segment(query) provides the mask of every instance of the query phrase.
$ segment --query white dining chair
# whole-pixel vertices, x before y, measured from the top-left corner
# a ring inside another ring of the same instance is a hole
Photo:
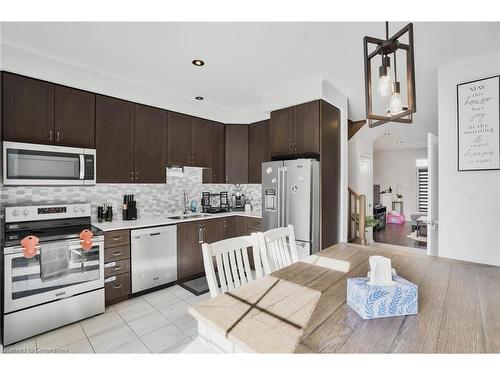
[[[202,248],[205,272],[211,296],[213,297],[248,283],[258,278],[263,276],[260,256],[259,243],[255,233],[250,236],[245,236],[226,239],[211,244],[203,243]],[[251,249],[254,261],[255,275],[251,269],[249,258],[249,249]]]
[[[262,264],[264,271],[266,275],[277,270],[299,261],[298,253],[295,241],[294,229],[292,225],[287,225],[289,226],[269,230],[269,231],[256,233],[258,238]]]

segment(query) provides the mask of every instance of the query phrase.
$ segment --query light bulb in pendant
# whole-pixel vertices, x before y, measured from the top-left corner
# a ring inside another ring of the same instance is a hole
[[[382,64],[379,68],[379,73],[378,92],[381,97],[387,97],[391,94],[392,82],[392,78],[390,74],[390,57],[383,57]]]
[[[400,92],[400,83],[396,81],[396,82],[393,83],[393,91],[392,96],[390,102],[388,111],[390,115],[394,115],[399,113],[403,110],[402,106],[402,102]]]

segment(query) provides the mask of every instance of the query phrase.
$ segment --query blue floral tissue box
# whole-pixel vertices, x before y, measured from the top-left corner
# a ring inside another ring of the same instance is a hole
[[[418,286],[397,275],[393,275],[393,280],[397,284],[389,286],[372,286],[368,284],[369,277],[347,278],[347,304],[354,310],[364,319],[369,319],[418,314]]]

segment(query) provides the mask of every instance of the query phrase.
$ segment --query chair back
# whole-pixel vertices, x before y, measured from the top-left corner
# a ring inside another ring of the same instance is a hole
[[[203,243],[202,248],[205,272],[211,296],[215,297],[220,294],[248,283],[258,278],[263,276],[260,257],[259,245],[256,233],[249,236],[245,236],[226,239],[211,244]],[[249,259],[249,249],[251,249],[255,267],[255,276],[251,269]]]
[[[262,265],[265,274],[268,274],[296,262],[299,260],[295,240],[294,230],[292,225],[287,225],[289,226],[269,230],[263,233],[257,233],[261,254]]]

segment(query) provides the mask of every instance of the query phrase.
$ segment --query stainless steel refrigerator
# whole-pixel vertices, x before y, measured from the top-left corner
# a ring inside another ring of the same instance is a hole
[[[263,229],[268,230],[293,224],[299,257],[305,257],[320,250],[320,211],[319,207],[320,195],[319,172],[319,162],[313,159],[296,159],[292,160],[266,162],[262,163],[262,209]]]

